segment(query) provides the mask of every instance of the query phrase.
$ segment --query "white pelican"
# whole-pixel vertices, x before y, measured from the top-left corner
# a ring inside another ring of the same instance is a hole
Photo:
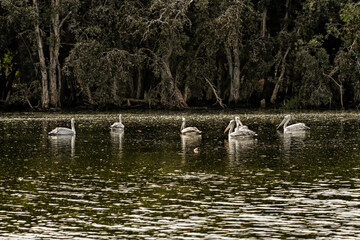
[[[242,122],[241,122],[239,117],[235,117],[236,125],[237,130],[240,131],[244,132],[243,134],[251,136],[257,136],[257,135],[254,131],[250,130],[249,130],[247,126],[242,124]]]
[[[120,114],[119,117],[119,122],[116,122],[111,125],[110,128],[115,129],[121,130],[124,129],[124,125],[122,123],[122,114]]]
[[[241,129],[248,129],[248,127],[241,122],[239,117],[235,117],[236,127],[236,128],[240,130]]]
[[[181,128],[180,130],[182,135],[196,135],[201,134],[201,132],[198,128],[194,127],[185,127],[185,119],[186,118],[182,117],[182,121]]]
[[[63,127],[58,127],[54,129],[47,134],[51,135],[74,135],[76,134],[75,127],[75,121],[73,117],[71,120],[71,129]]]
[[[299,131],[303,131],[310,128],[303,123],[298,123],[287,126],[291,118],[291,116],[290,115],[286,115],[283,120],[279,125],[277,128],[277,129],[283,125],[284,130],[284,134],[286,132]]]
[[[240,124],[241,122],[238,117],[236,117],[235,120],[231,120],[224,132],[225,133],[229,130],[228,136],[230,137],[228,138],[237,137],[253,136],[257,136],[257,135],[254,131],[250,130],[245,126]],[[236,128],[235,126],[236,124]]]

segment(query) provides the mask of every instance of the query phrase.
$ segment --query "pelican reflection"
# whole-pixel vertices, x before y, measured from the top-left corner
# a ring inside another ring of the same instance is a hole
[[[303,131],[286,132],[282,133],[278,132],[279,136],[281,136],[283,139],[283,148],[285,155],[285,156],[290,157],[295,151],[303,148],[305,144],[304,141],[306,137],[306,133],[307,134],[305,130],[301,130]]]
[[[114,148],[119,150],[119,154],[121,154],[122,153],[124,137],[124,131],[120,129],[112,129],[110,132],[112,144],[113,144]]]
[[[255,148],[257,143],[257,139],[251,138],[229,138],[226,140],[224,140],[226,149],[227,149],[229,155],[230,165],[234,165],[236,162],[240,161],[243,154],[247,152],[249,152]]]
[[[201,142],[202,136],[200,135],[180,135],[181,137],[182,152],[183,160],[185,160],[185,157],[186,153],[192,153],[196,152],[194,150],[199,147]]]
[[[70,149],[71,157],[74,157],[75,153],[75,135],[50,135],[49,137],[50,141],[55,153],[64,153],[69,151]]]

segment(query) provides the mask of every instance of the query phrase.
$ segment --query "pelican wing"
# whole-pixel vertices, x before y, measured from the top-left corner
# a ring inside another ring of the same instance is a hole
[[[245,130],[243,129],[247,130],[245,129],[249,130],[247,126],[245,125],[241,125],[243,126],[239,126],[239,130]],[[250,129],[250,131],[251,131],[251,130]]]
[[[187,127],[182,130],[181,131],[182,134],[200,134],[201,132],[198,128],[194,127]]]
[[[124,128],[124,125],[123,124],[119,122],[116,122],[109,127],[114,128]]]
[[[309,129],[311,129],[303,123],[297,123],[286,127],[286,131],[299,131]]]
[[[54,129],[47,134],[52,135],[73,135],[76,133],[71,129],[63,127],[58,127]]]
[[[231,137],[237,137],[252,136],[257,136],[257,134],[253,131],[249,129],[245,128],[241,128],[237,130],[230,134]]]

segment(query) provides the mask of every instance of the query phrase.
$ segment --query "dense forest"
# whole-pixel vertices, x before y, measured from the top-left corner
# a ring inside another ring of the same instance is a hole
[[[324,108],[360,108],[360,2],[353,0],[158,0],[52,0],[48,1],[28,0],[0,0],[0,105],[37,109],[59,109],[80,107],[99,108],[151,107],[168,108],[184,108],[196,106],[245,107]]]

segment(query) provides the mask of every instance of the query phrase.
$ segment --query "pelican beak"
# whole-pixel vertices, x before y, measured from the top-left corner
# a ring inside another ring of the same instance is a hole
[[[229,124],[226,128],[224,132],[225,134],[231,127],[232,123],[229,123]]]
[[[282,122],[278,125],[277,130],[279,128],[285,123],[286,119],[284,118]]]

